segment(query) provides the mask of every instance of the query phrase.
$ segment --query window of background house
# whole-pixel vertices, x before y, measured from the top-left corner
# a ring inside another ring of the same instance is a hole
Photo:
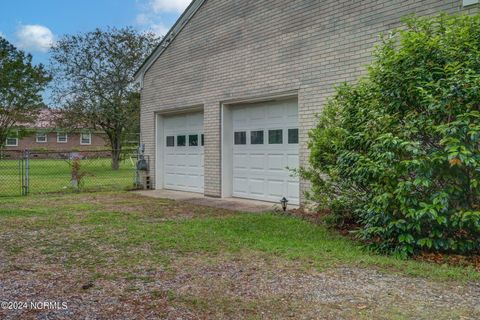
[[[239,132],[235,132],[234,135],[234,144],[237,145],[245,145],[246,143],[246,133],[245,131],[241,131]]]
[[[83,145],[90,145],[91,143],[91,133],[81,133],[80,136],[80,144]]]
[[[279,130],[269,130],[268,133],[269,140],[269,144],[282,144],[283,142],[283,130],[281,129],[277,129]]]
[[[44,132],[37,132],[36,135],[36,142],[39,143],[46,143],[47,141],[47,134]]]
[[[201,134],[201,146],[204,146],[204,134]]]
[[[252,131],[250,132],[251,138],[251,143],[252,145],[259,144],[263,144],[264,142],[264,132],[263,130],[259,130],[257,131]]]
[[[5,145],[8,146],[18,146],[18,138],[16,137],[8,137],[7,136]]]
[[[288,129],[288,143],[291,144],[297,144],[298,142],[298,129]]]
[[[189,135],[189,146],[198,146],[198,135]]]
[[[167,136],[166,139],[166,146],[169,147],[174,147],[175,143],[174,140],[175,142],[175,137],[173,136]]]
[[[57,143],[67,143],[68,139],[67,133],[61,132],[57,132]]]
[[[184,135],[181,135],[177,136],[177,146],[186,146],[186,136]]]

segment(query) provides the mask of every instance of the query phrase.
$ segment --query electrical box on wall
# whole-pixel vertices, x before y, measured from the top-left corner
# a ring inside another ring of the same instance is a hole
[[[479,0],[463,0],[463,6],[467,6],[477,4],[479,3]]]

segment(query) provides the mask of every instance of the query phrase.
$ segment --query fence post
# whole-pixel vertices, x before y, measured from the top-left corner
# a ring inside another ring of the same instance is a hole
[[[30,172],[29,163],[29,150],[25,149],[24,152],[24,160],[23,158],[25,168],[24,172],[24,176],[22,182],[22,195],[26,196],[27,195],[29,194],[29,170]]]

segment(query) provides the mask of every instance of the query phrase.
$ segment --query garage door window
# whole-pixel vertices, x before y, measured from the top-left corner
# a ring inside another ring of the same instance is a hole
[[[184,135],[180,135],[178,136],[177,137],[177,146],[179,147],[186,146],[186,136]]]
[[[283,142],[283,130],[279,129],[280,130],[269,130],[269,144],[282,144]]]
[[[251,131],[251,143],[252,145],[263,144],[264,142],[264,132],[262,131]]]
[[[291,144],[298,144],[298,129],[288,129],[288,143]]]
[[[198,146],[198,135],[189,135],[189,146]]]
[[[246,133],[245,131],[241,131],[239,132],[235,132],[234,135],[234,141],[235,145],[245,145],[246,143]]]
[[[169,147],[174,147],[174,143],[175,137],[173,136],[167,136],[166,139],[166,146]]]

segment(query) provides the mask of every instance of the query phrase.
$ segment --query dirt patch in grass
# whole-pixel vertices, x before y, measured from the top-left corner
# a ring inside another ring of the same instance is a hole
[[[59,214],[65,213],[85,215],[94,212],[105,212],[124,213],[133,215],[139,218],[151,219],[151,221],[162,221],[172,219],[186,219],[199,217],[216,216],[227,216],[235,213],[234,211],[223,209],[213,208],[165,199],[158,199],[140,196],[132,193],[121,192],[119,193],[83,193],[65,196],[63,195],[25,198],[20,202],[3,203],[2,210],[24,210],[26,214],[29,212],[36,213],[35,218],[39,218],[38,211],[54,211]]]

